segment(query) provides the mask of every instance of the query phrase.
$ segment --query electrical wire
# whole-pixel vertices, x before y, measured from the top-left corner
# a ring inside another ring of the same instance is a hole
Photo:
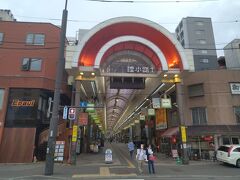
[[[0,49],[15,50],[27,50],[25,51],[30,50],[48,50],[57,49],[60,47],[47,47],[49,48],[43,47],[27,48],[20,48],[4,47],[0,47]],[[213,51],[218,50],[229,50],[240,49],[240,47],[233,47],[229,48],[185,48],[183,49],[198,50],[208,50],[210,51],[213,50],[211,51],[215,50]],[[65,50],[65,52],[77,52],[79,51],[71,50]],[[97,52],[100,53],[105,53],[103,52]]]
[[[111,3],[148,3],[146,4],[151,3],[193,3],[197,2],[197,3],[201,2],[199,3],[208,2],[215,2],[220,0],[171,0],[173,1],[169,0],[154,0],[156,1],[150,0],[148,1],[144,0],[146,1],[142,0],[141,1],[127,0],[86,0],[84,1],[96,2]]]
[[[20,17],[34,19],[40,19],[44,20],[57,21],[61,21],[61,19],[57,18],[52,18],[42,17],[26,16],[19,15],[15,15],[16,17]],[[224,20],[220,21],[204,22],[207,23],[211,23],[215,24],[215,23],[217,24],[222,23],[220,24],[225,23],[239,23],[240,21],[240,19],[235,19],[233,20]],[[98,21],[84,20],[69,19],[66,21],[70,22],[74,22],[77,23],[81,22],[86,23],[100,23],[103,21]],[[168,24],[175,25],[180,23],[178,22],[161,22],[158,24],[162,25],[160,24]],[[192,24],[195,22],[188,22],[189,24],[193,23]],[[152,22],[152,24],[157,24],[154,22]],[[106,20],[102,20],[104,21]]]

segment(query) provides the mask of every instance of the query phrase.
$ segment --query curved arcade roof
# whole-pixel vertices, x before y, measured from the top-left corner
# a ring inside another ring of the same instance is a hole
[[[142,18],[132,17],[120,17],[111,19],[99,24],[90,30],[81,40],[77,48],[77,53],[75,54],[73,63],[79,66],[93,66],[98,69],[104,61],[108,57],[117,52],[124,50],[132,50],[140,52],[149,57],[157,69],[160,70],[166,71],[172,68],[176,68],[182,70],[188,70],[188,64],[184,54],[184,50],[180,44],[171,33],[161,26],[151,21]]]

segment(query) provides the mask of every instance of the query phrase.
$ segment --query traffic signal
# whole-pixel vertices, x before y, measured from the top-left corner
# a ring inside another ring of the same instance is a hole
[[[71,120],[75,120],[76,116],[76,109],[74,108],[69,108],[68,119]]]

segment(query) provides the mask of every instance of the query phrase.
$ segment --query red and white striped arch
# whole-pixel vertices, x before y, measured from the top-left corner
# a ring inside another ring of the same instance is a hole
[[[77,48],[77,53],[75,54],[73,63],[79,66],[93,66],[98,69],[104,61],[108,57],[117,52],[124,50],[132,50],[140,52],[149,57],[157,69],[160,70],[167,71],[172,68],[177,68],[181,70],[188,70],[189,68],[184,52],[184,50],[180,44],[171,33],[161,26],[151,21],[145,19],[134,17],[120,17],[111,19],[99,24],[90,30],[81,40]]]

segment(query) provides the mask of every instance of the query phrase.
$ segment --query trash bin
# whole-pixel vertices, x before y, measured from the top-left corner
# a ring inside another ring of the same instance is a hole
[[[105,163],[108,163],[106,164],[111,163],[112,163],[112,150],[110,149],[106,149],[105,154]]]

